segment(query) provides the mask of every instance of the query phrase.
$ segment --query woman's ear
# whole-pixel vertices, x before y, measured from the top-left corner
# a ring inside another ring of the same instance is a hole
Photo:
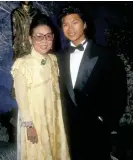
[[[32,40],[30,35],[29,37],[29,41],[32,46]]]

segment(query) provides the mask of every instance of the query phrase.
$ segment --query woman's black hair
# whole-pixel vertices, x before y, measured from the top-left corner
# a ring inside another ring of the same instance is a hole
[[[59,32],[56,26],[55,26],[50,18],[51,17],[46,16],[48,15],[42,14],[37,14],[37,16],[36,14],[32,20],[31,24],[30,25],[29,32],[29,36],[32,36],[33,34],[34,29],[39,26],[41,25],[45,25],[49,27],[52,31],[52,32],[54,35],[53,50],[56,51],[60,49],[60,43],[59,36]]]

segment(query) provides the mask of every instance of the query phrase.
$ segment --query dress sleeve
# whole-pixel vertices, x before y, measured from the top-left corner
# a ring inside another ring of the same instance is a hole
[[[32,119],[30,115],[29,105],[28,94],[28,89],[30,80],[29,76],[30,78],[30,72],[28,71],[28,67],[26,67],[26,66],[23,62],[23,60],[19,59],[17,59],[12,68],[11,73],[13,77],[14,81],[14,85],[16,100],[17,101],[19,110],[21,114],[23,124],[25,125],[23,126],[30,125],[32,123]]]

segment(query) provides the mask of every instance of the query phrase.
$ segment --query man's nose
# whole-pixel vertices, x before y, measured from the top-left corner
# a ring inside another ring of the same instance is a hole
[[[69,27],[70,32],[71,31],[73,31],[73,26],[71,24]]]

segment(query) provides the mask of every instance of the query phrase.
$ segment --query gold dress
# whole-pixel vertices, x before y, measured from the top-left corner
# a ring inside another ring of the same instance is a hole
[[[25,56],[16,60],[12,68],[11,72],[13,76],[14,80],[14,85],[17,103],[19,108],[17,130],[17,160],[70,160],[67,141],[66,136],[62,114],[62,108],[61,104],[59,87],[58,80],[58,67],[56,58],[53,54],[48,54],[47,57],[46,64],[42,65],[41,62],[44,57],[33,49],[32,50],[31,54]],[[27,140],[27,136],[26,127],[21,126],[21,122],[25,122],[32,121],[37,131],[38,137],[38,144],[33,144]]]

